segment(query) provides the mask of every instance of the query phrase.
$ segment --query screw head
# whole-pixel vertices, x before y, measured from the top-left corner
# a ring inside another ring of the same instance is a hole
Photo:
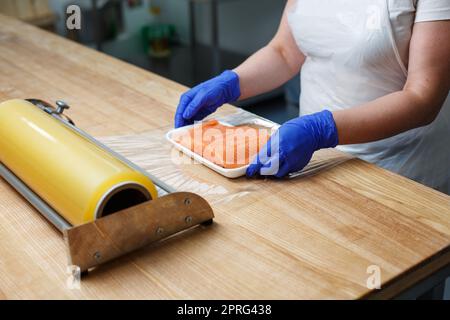
[[[191,199],[190,198],[186,198],[184,201],[185,206],[186,205],[190,205],[191,203]]]
[[[64,109],[69,109],[70,107],[65,101],[61,100],[57,100],[56,103],[57,106]]]
[[[187,216],[185,219],[185,222],[189,224],[192,222],[192,217],[191,216]]]
[[[158,235],[162,235],[164,231],[164,229],[160,227],[158,227],[156,231],[157,236]]]
[[[68,104],[65,102],[61,100],[57,100],[56,103],[57,107],[56,112],[57,114],[61,114],[63,113],[65,109],[69,109],[70,108]]]
[[[96,260],[100,260],[101,258],[101,253],[98,251],[94,253],[94,257]]]

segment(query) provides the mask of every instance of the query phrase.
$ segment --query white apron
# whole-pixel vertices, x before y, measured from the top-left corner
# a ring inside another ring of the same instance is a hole
[[[357,106],[402,89],[406,81],[407,71],[397,49],[389,17],[388,0],[298,0],[296,5],[288,15],[290,27],[297,44],[306,57],[301,73],[300,115],[310,114],[326,109],[333,111]],[[450,98],[446,102],[437,118],[432,124],[405,132],[390,138],[370,143],[342,146],[337,148],[387,169],[398,173],[446,193],[450,194]]]

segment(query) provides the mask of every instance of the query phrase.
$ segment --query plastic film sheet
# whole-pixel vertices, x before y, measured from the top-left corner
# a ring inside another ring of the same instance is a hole
[[[244,177],[236,179],[228,179],[188,157],[184,156],[167,141],[165,134],[174,127],[168,126],[139,134],[104,137],[99,137],[100,141],[138,165],[145,170],[167,183],[178,191],[187,191],[197,193],[204,197],[212,204],[227,203],[241,197],[245,197],[266,188],[265,183],[257,183]],[[287,179],[299,179],[313,175],[351,159],[349,155],[338,152],[329,152],[329,150],[321,150],[315,153],[311,161],[302,171],[291,174]],[[237,112],[222,116],[212,115],[206,119],[216,119],[234,125],[238,125],[252,122],[256,118],[268,121],[239,108]],[[278,126],[275,122],[271,124]]]

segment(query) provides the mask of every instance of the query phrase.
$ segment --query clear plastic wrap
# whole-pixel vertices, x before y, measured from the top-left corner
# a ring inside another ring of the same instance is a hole
[[[192,159],[182,154],[167,141],[165,135],[173,126],[167,126],[139,134],[105,137],[98,139],[103,143],[124,156],[142,168],[171,186],[178,191],[187,191],[197,193],[206,198],[211,204],[226,203],[240,197],[247,196],[251,193],[260,191],[264,187],[264,183],[251,183],[255,180],[248,180],[244,177],[236,179],[229,179],[222,176]],[[302,171],[289,175],[290,179],[297,179],[312,175],[337,165],[351,158],[348,154],[326,150],[317,151],[308,165]],[[250,123],[257,119],[263,120],[277,127],[276,123],[270,122],[244,110],[239,109],[235,112],[224,116],[214,115],[209,117],[235,125]]]

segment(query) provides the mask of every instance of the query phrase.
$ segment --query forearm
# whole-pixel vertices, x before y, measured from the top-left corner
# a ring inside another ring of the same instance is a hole
[[[264,93],[279,87],[289,80],[299,72],[301,64],[299,63],[290,64],[287,58],[283,55],[282,51],[269,44],[254,54],[238,67],[234,71],[238,74],[240,83],[241,95],[240,100],[241,100]]]
[[[411,129],[426,125],[432,122],[438,113],[443,102],[442,95],[437,99],[429,99],[423,98],[411,91],[405,90],[393,93],[357,107],[333,112],[339,138],[339,145],[371,142],[390,137]]]
[[[339,139],[339,144],[364,143],[390,137],[399,133],[431,123],[438,114],[450,90],[450,44],[447,40],[450,34],[450,21],[432,21],[432,22],[415,23],[412,38],[410,42],[410,50],[408,74],[408,78],[403,90],[390,94],[355,108],[334,112],[334,117],[338,131]]]

